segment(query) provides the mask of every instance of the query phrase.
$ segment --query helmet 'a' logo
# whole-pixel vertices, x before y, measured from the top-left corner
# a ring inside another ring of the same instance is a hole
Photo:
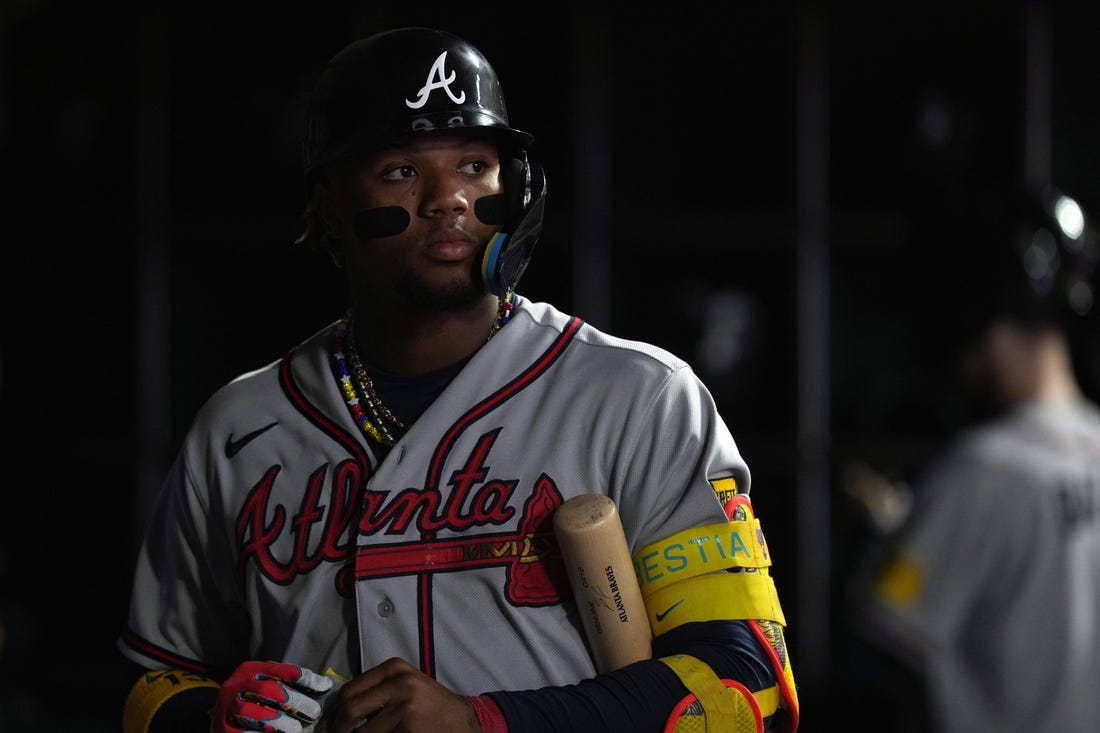
[[[444,68],[447,52],[443,51],[435,60],[429,72],[425,85],[420,89],[416,100],[405,100],[407,106],[412,109],[418,109],[424,106],[427,102],[431,93],[437,89],[443,89],[455,104],[462,104],[465,100],[465,92],[460,90],[458,97],[453,93],[449,85],[456,80],[456,74],[453,70],[448,77]]]

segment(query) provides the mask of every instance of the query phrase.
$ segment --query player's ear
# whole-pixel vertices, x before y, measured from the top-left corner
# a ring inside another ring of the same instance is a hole
[[[341,239],[343,235],[342,226],[338,213],[335,196],[329,183],[320,181],[314,184],[312,195],[313,199],[313,206],[318,218],[324,236],[330,239],[337,240]]]

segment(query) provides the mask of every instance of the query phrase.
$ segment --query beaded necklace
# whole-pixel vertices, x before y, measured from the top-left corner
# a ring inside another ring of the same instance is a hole
[[[354,336],[354,312],[350,308],[343,318],[336,334],[333,354],[338,382],[353,419],[367,437],[387,448],[391,447],[408,428],[382,401],[358,354]],[[492,339],[504,324],[510,320],[514,308],[513,293],[498,298],[497,314],[486,338],[486,342]]]

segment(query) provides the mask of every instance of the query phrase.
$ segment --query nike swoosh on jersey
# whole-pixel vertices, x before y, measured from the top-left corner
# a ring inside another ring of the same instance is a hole
[[[685,601],[681,599],[668,608],[662,612],[657,612],[655,616],[657,622],[663,621],[665,617],[681,604]]]
[[[243,447],[256,438],[269,430],[279,423],[276,421],[242,436],[239,440],[234,440],[232,433],[227,437],[224,449],[225,455],[228,459],[234,457]]]

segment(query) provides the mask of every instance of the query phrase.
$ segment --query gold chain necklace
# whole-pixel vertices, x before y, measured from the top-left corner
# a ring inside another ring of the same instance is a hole
[[[390,428],[395,432],[403,432],[407,430],[407,426],[388,409],[382,401],[376,390],[373,382],[363,365],[358,353],[354,329],[353,317],[348,319],[347,332],[347,348],[352,374],[360,391],[366,399],[367,407],[376,424],[392,445],[393,437]]]

